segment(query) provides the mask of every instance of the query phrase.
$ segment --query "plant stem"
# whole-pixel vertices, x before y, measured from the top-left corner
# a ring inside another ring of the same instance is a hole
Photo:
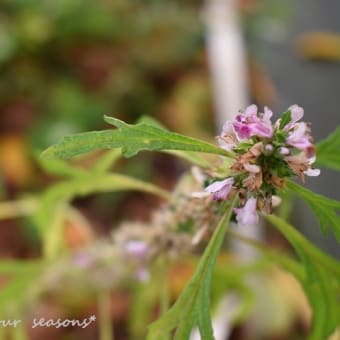
[[[98,301],[99,323],[99,339],[102,340],[114,340],[114,333],[113,324],[111,318],[111,296],[110,291],[104,291],[99,293]]]
[[[170,302],[169,292],[168,275],[168,260],[166,255],[164,255],[160,260],[160,275],[159,279],[160,289],[160,315],[162,316],[166,313],[169,308]],[[168,340],[170,338],[166,335],[165,334],[164,339],[164,340]]]
[[[27,198],[21,200],[4,202],[0,204],[0,219],[14,218],[18,217],[32,214],[37,209],[38,205],[38,201],[34,198]]]
[[[161,297],[160,299],[161,315],[164,315],[169,308],[170,300],[169,295],[168,274],[168,261],[166,257],[167,256],[164,256],[161,261],[161,265],[162,267],[160,271],[160,276],[161,274],[160,281]]]

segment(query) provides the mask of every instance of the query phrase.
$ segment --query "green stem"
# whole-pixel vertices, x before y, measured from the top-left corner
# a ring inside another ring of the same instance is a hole
[[[38,202],[37,199],[33,198],[28,198],[24,199],[15,201],[4,202],[0,204],[0,219],[16,218],[17,217],[28,215],[34,213],[38,206]]]
[[[170,304],[169,290],[168,277],[168,260],[165,254],[160,260],[160,276],[159,280],[160,288],[160,315],[162,316],[168,311]],[[164,340],[169,340],[169,337],[166,333],[164,336]]]
[[[24,323],[23,325],[22,323],[15,327],[11,330],[12,339],[15,340],[27,340],[29,339],[25,329]]]
[[[110,291],[104,291],[99,293],[98,301],[99,323],[99,339],[102,340],[114,340],[114,333],[113,324],[111,318],[111,296]]]
[[[161,315],[164,315],[169,308],[170,302],[169,292],[168,277],[168,260],[165,255],[161,260],[160,263],[161,267],[160,274],[160,303]]]
[[[43,254],[44,258],[49,260],[54,258],[58,255],[63,243],[63,233],[64,221],[67,209],[67,205],[61,201],[55,208],[55,212],[53,216],[52,215],[53,220],[51,222],[49,229],[44,237],[43,242]]]

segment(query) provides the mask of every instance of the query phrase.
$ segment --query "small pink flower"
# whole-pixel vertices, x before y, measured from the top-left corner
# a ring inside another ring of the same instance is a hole
[[[254,124],[252,124],[252,128],[253,134],[254,135],[261,137],[269,138],[272,137],[273,133],[273,129],[271,119],[273,113],[268,107],[264,107],[264,112],[261,118],[257,116],[253,116]]]
[[[142,267],[135,272],[135,276],[136,280],[142,283],[145,283],[149,281],[150,279],[150,273],[146,268]]]
[[[234,208],[236,215],[237,222],[241,225],[254,225],[258,224],[259,220],[259,217],[257,212],[256,209],[257,200],[254,198],[249,198],[243,208]]]
[[[247,116],[255,116],[257,115],[258,109],[256,105],[255,104],[251,104],[253,105],[248,106],[245,110],[244,114]]]
[[[258,116],[257,111],[257,105],[252,105],[246,108],[245,113],[241,113],[237,115],[234,123],[233,124],[234,129],[239,139],[248,139],[253,136],[268,138],[272,137],[273,133],[273,129],[271,121],[272,111],[265,107],[265,111],[262,116]]]
[[[304,109],[301,107],[295,104],[290,107],[289,108],[289,109],[291,113],[291,120],[284,128],[285,131],[288,131],[295,126],[296,122],[300,120],[303,117],[304,113]]]
[[[148,246],[144,241],[138,240],[130,240],[125,244],[124,248],[127,253],[134,256],[139,257],[145,256],[148,250]]]
[[[310,137],[307,130],[307,125],[303,122],[299,123],[296,123],[295,126],[294,130],[289,133],[287,138],[286,139],[286,143],[296,148],[301,150],[305,150],[311,147],[312,145],[311,140],[310,142]]]
[[[234,130],[233,125],[231,121],[228,121],[224,124],[223,129],[221,135],[217,137],[217,140],[220,147],[228,151],[231,151],[237,145],[238,141],[237,137]]]
[[[213,200],[225,200],[227,197],[231,189],[234,182],[234,179],[231,177],[221,181],[217,181],[211,184],[207,187],[205,189],[206,192],[214,194],[213,195]]]
[[[90,253],[83,251],[75,253],[73,258],[73,262],[77,267],[82,268],[86,268],[92,265],[94,261],[94,260]]]

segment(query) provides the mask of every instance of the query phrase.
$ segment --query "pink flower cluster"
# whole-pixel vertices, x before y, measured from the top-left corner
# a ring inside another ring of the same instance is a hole
[[[305,176],[318,176],[321,170],[312,168],[312,165],[315,161],[315,147],[312,141],[309,125],[299,120],[304,116],[304,109],[296,105],[291,106],[273,125],[271,119],[274,113],[265,106],[263,113],[259,112],[256,105],[251,105],[243,112],[239,112],[234,121],[227,121],[224,125],[221,135],[217,137],[220,148],[236,153],[235,161],[231,167],[231,176],[214,182],[205,188],[206,192],[212,194],[213,200],[225,200],[236,194],[240,197],[240,207],[234,209],[238,223],[243,224],[256,224],[259,218],[258,211],[271,212],[273,201],[278,191],[284,187],[286,178],[298,175],[303,181]]]

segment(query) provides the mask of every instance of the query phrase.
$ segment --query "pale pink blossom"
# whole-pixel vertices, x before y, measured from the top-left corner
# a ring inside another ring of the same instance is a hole
[[[224,124],[223,129],[221,135],[217,137],[217,140],[220,147],[228,151],[231,151],[238,143],[238,139],[236,135],[233,127],[233,123],[230,121],[228,121]]]
[[[77,267],[82,268],[86,268],[92,265],[94,261],[93,256],[90,255],[90,253],[83,251],[79,252],[77,252],[73,257],[73,262]]]
[[[295,123],[301,119],[303,117],[304,113],[304,109],[301,107],[295,104],[291,106],[290,105],[289,109],[291,113],[291,120],[284,128],[285,131],[288,131],[295,126]]]
[[[205,189],[206,192],[214,194],[213,195],[213,200],[223,200],[227,199],[227,197],[232,188],[233,182],[234,184],[234,179],[231,177],[221,181],[217,181],[211,184],[207,187]]]
[[[142,267],[135,272],[135,276],[136,280],[142,283],[145,283],[149,281],[150,279],[150,273],[146,268]]]
[[[251,104],[253,105],[250,105],[245,109],[244,114],[247,116],[256,116],[258,111],[258,109],[256,105],[255,104]]]
[[[125,244],[124,249],[129,255],[134,255],[132,256],[140,257],[145,256],[148,250],[148,246],[145,241],[139,240],[130,240]]]
[[[241,225],[254,225],[258,224],[259,220],[259,216],[257,212],[257,202],[256,198],[251,197],[253,198],[249,198],[243,208],[234,208],[234,210],[236,214],[236,218],[237,222]]]
[[[296,148],[301,150],[305,150],[311,147],[312,145],[309,134],[308,135],[307,127],[306,123],[302,122],[300,123],[296,123],[295,126],[294,130],[291,131],[286,139],[286,143]]]

